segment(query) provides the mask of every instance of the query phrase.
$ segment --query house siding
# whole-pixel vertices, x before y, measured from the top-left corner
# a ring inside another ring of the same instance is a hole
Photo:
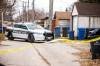
[[[80,35],[83,35],[84,36],[82,39],[84,39],[85,35],[86,35],[86,29],[89,29],[89,28],[100,28],[100,17],[88,17],[86,16],[86,17],[85,16],[73,16],[73,30],[74,30],[74,37],[79,37],[80,40]],[[82,32],[82,31],[84,31]],[[82,33],[84,33],[82,34]],[[81,32],[80,32],[81,31]]]
[[[57,37],[61,37],[59,36],[63,37],[67,37],[68,35],[70,25],[71,13],[69,12],[56,12],[54,16],[53,22],[52,25],[52,30],[54,33],[56,38]]]
[[[89,17],[85,17],[79,16],[78,19],[78,28],[89,28]]]
[[[78,19],[78,28],[100,28],[100,17],[91,17],[79,16]]]
[[[78,13],[75,5],[72,13],[73,16],[78,15]]]
[[[70,20],[59,20],[58,24],[56,25],[59,27],[69,27],[70,25]]]
[[[94,29],[95,28],[99,28],[100,30],[100,9],[98,5],[99,4],[89,4],[81,3],[79,4],[75,4],[73,8],[72,15],[72,23],[70,24],[71,26],[70,30],[71,29],[72,29],[71,32],[73,29],[74,33],[74,37],[76,37],[80,40],[85,40],[83,39],[87,38],[88,29],[93,28]],[[87,7],[86,5],[91,6],[95,6],[93,7],[99,8],[95,10],[95,9],[91,7]]]
[[[100,17],[90,17],[90,22],[91,20],[90,27],[91,28],[100,28]]]
[[[78,16],[73,16],[73,26],[74,36],[77,37],[77,32],[78,28],[77,30],[78,22]]]

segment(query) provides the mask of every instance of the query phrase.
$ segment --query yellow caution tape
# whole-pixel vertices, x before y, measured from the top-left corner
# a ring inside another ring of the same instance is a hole
[[[59,41],[65,42],[76,43],[76,42],[85,43],[89,43],[95,41],[100,40],[100,37],[98,37],[93,39],[87,40],[74,40],[64,39]]]
[[[28,45],[23,47],[12,49],[10,49],[0,50],[0,54],[7,54],[14,53],[25,50],[26,49],[33,47],[31,46],[33,45]],[[62,39],[59,41],[65,42],[76,43],[77,42],[84,43],[88,43],[94,41],[100,40],[100,37],[97,38],[96,38],[89,40],[75,40],[63,39],[62,41]]]
[[[0,50],[0,54],[7,54],[14,53],[25,50],[26,49],[33,47],[31,46],[33,45],[28,45],[23,47],[12,49],[10,49]]]

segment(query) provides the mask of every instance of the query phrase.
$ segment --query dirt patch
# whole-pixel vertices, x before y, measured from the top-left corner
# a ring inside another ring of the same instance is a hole
[[[81,52],[74,55],[80,56],[79,57],[81,58],[78,60],[80,62],[81,66],[100,66],[100,59],[98,59],[92,60],[92,57],[90,52],[90,48],[89,44],[72,44],[71,46],[79,50],[81,50]]]
[[[92,60],[91,58],[91,54],[89,50],[85,51],[83,51],[78,54],[78,55],[80,58],[79,63],[80,61],[81,66],[100,66],[100,59]]]
[[[0,64],[0,66],[4,66],[6,65]]]

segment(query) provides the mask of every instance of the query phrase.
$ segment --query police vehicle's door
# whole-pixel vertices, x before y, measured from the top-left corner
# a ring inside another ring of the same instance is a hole
[[[14,26],[13,33],[13,37],[20,38],[25,38],[25,40],[28,36],[28,30],[26,26],[24,25],[19,24],[15,24]]]

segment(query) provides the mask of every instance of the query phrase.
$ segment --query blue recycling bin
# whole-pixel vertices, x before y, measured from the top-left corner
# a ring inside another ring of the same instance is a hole
[[[69,31],[69,38],[70,40],[74,40],[74,31]]]
[[[55,37],[57,38],[61,36],[60,33],[61,35],[61,28],[60,27],[56,27],[54,31]]]
[[[78,40],[85,40],[86,36],[86,28],[78,28]]]

